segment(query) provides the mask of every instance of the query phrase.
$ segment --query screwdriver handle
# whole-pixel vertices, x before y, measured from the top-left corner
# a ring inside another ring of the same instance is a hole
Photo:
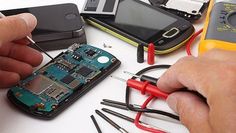
[[[147,82],[143,82],[131,79],[128,79],[127,82],[127,86],[128,86],[137,90],[141,91],[142,95],[143,94],[147,93],[152,95],[158,98],[161,98],[166,99],[168,96],[168,94],[163,92],[156,86],[149,84],[149,82],[145,81]]]

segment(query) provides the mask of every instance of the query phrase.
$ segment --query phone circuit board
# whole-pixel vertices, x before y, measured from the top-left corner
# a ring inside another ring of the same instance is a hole
[[[13,103],[22,110],[32,115],[37,117],[46,119],[50,119],[54,117],[85,93],[106,77],[113,71],[120,66],[120,61],[115,57],[109,53],[103,50],[87,45],[73,44],[67,51],[60,54],[55,58],[47,64],[38,70],[35,71],[32,75],[27,78],[23,80],[16,86],[11,88],[8,92],[8,97],[12,103]]]

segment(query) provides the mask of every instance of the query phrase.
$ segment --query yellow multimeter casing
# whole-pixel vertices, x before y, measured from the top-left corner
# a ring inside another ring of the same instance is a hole
[[[204,28],[199,47],[199,54],[201,54],[211,49],[216,48],[227,50],[231,50],[236,51],[236,1],[234,0],[211,0],[208,11]]]

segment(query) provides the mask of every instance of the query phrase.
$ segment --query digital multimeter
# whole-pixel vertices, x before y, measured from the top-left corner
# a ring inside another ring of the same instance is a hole
[[[236,1],[234,0],[212,0],[209,7],[205,24],[204,29],[199,48],[199,54],[203,53],[211,49],[216,48],[236,51]]]

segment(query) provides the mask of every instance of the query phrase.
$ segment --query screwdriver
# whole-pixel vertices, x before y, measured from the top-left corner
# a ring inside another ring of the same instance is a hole
[[[156,86],[151,84],[147,81],[138,81],[133,79],[129,79],[126,81],[126,80],[119,77],[114,76],[110,76],[113,78],[121,81],[126,82],[127,85],[128,86],[137,90],[141,91],[142,95],[143,94],[147,93],[154,96],[158,98],[161,98],[166,99],[168,96],[168,94],[164,92],[163,92]]]
[[[124,71],[125,74],[128,74],[135,77],[140,79],[142,81],[148,81],[150,84],[155,85],[157,84],[158,78],[156,78],[149,76],[145,75],[141,75],[139,76],[134,74],[127,71]]]
[[[33,45],[37,48],[42,52],[48,56],[49,58],[53,60],[53,57],[52,57],[44,50],[39,46],[38,46],[34,40],[28,36],[26,36],[26,39]],[[2,18],[7,17],[2,13],[0,11],[0,18]]]

